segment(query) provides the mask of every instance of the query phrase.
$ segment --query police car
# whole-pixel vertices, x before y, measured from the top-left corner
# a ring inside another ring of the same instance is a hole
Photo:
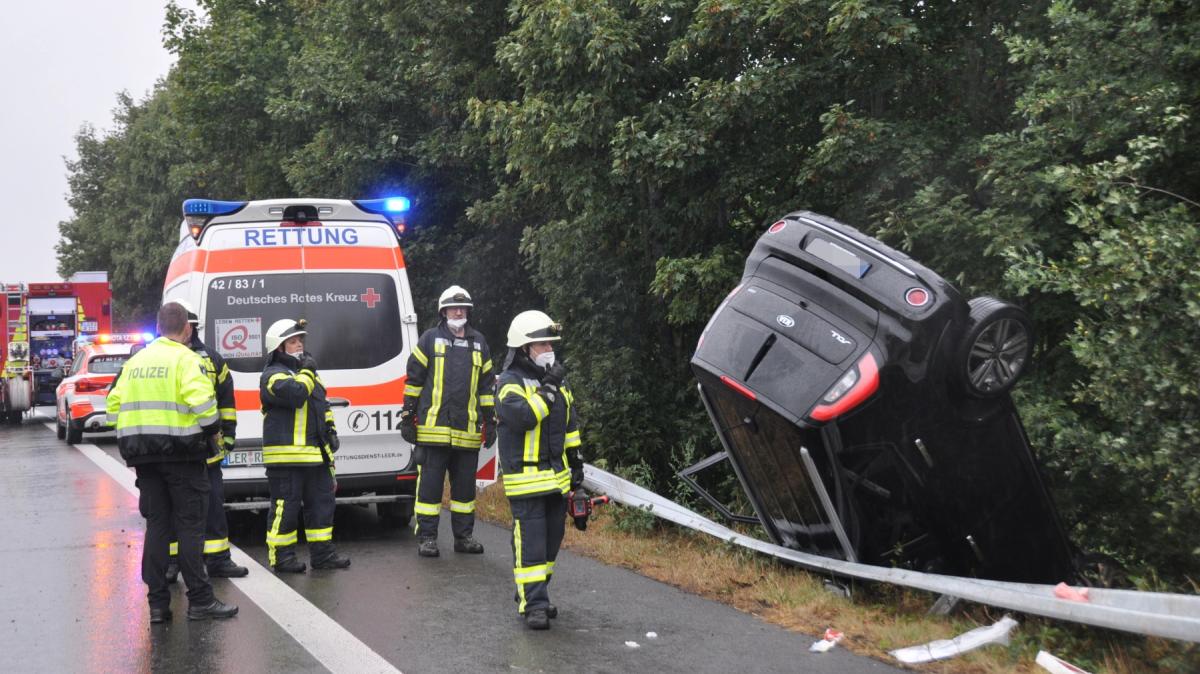
[[[259,380],[265,361],[264,330],[279,318],[308,320],[307,350],[315,357],[333,409],[341,446],[336,458],[339,500],[376,501],[382,518],[399,526],[411,519],[416,471],[410,460],[412,447],[399,436],[407,358],[419,335],[401,243],[409,199],[398,197],[372,200],[294,199],[234,202],[197,199],[185,201],[177,246],[164,283],[164,301],[183,298],[199,309],[201,339],[226,360],[234,380],[238,421],[237,442],[225,461],[225,493],[228,501],[263,501],[268,495],[262,456]],[[480,453],[480,481],[495,480],[494,448]]]
[[[106,424],[106,401],[108,390],[116,375],[130,356],[134,345],[150,342],[154,336],[148,333],[102,334],[76,340],[72,364],[55,391],[57,437],[73,444],[81,442],[83,432],[104,432],[110,430]]]

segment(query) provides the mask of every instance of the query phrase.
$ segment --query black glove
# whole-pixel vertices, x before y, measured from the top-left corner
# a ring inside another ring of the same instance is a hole
[[[408,397],[401,411],[399,418],[399,427],[402,438],[411,444],[415,444],[417,437],[417,399]]]
[[[495,439],[496,435],[496,424],[494,420],[485,419],[481,428],[482,446],[486,447],[491,445]]]
[[[332,452],[336,453],[340,447],[340,441],[337,433],[335,429],[332,425],[329,425],[327,430],[328,436],[328,444]]]
[[[572,466],[571,469],[570,488],[573,490],[577,490],[582,486],[584,479],[584,471],[582,467],[576,467]]]
[[[557,361],[547,369],[541,379],[542,383],[556,388],[560,386],[565,378],[566,374],[566,369],[561,361]]]
[[[298,357],[299,365],[301,370],[309,370],[315,373],[317,369],[317,364],[315,358],[307,352],[302,352]]]
[[[555,403],[558,393],[558,389],[556,385],[544,383],[537,389],[537,393],[543,397],[548,403],[552,405]]]

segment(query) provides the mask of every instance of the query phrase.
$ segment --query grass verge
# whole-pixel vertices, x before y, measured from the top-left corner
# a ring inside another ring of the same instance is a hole
[[[825,577],[660,520],[649,521],[647,514],[615,504],[601,508],[583,533],[568,525],[564,548],[608,564],[617,565],[700,596],[727,604],[778,626],[807,635],[819,635],[829,626],[846,634],[839,647],[896,664],[887,651],[951,637],[1000,619],[1006,612],[971,603],[947,618],[926,615],[936,596],[923,592],[872,583],[854,583],[850,599],[828,590]],[[1038,650],[1046,650],[1095,673],[1132,674],[1200,671],[1200,650],[1192,645],[1057,622],[1027,615],[1013,614],[1020,623],[1008,647],[991,646],[948,660],[915,667],[916,671],[980,674],[1045,672],[1033,662]],[[499,483],[482,491],[477,500],[477,517],[510,528],[512,515]]]

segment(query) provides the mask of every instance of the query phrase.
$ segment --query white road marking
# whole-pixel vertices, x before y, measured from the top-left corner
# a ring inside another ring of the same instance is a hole
[[[383,672],[399,674],[399,670],[343,627],[236,546],[230,545],[234,562],[252,569],[249,577],[228,579],[323,665],[335,673]],[[134,472],[94,444],[79,444],[73,446],[103,470],[134,496],[138,495]],[[55,426],[52,422],[45,425],[53,431]]]

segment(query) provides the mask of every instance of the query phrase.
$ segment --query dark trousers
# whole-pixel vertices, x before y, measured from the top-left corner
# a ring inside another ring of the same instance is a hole
[[[523,614],[534,609],[545,608],[549,605],[548,584],[553,573],[556,559],[565,531],[565,500],[559,492],[550,494],[510,499],[513,522],[512,544],[514,556],[514,576],[519,613]]]
[[[414,511],[417,516],[416,534],[418,538],[437,538],[445,475],[449,471],[451,491],[451,526],[453,534],[457,539],[472,536],[475,518],[476,475],[477,471],[478,453],[474,451],[427,445],[421,448],[424,452],[424,458],[418,469],[417,497]]]
[[[203,550],[204,561],[208,565],[217,564],[231,559],[230,544],[228,537],[228,524],[224,507],[223,484],[223,475],[220,462],[208,465],[207,472],[210,485]],[[171,533],[172,542],[170,548],[170,553],[173,559],[177,554],[178,546],[173,527]]]
[[[336,552],[332,542],[335,505],[334,482],[330,467],[323,465],[316,465],[309,467],[268,467],[266,470],[271,498],[267,535],[269,562],[272,566],[296,556],[295,547],[298,541],[297,527],[301,509],[305,524],[305,537],[309,545],[310,560],[314,565],[324,562]]]
[[[186,585],[189,602],[198,605],[208,605],[214,597],[202,558],[205,519],[210,486],[203,461],[154,463],[136,466],[137,484],[139,488],[139,510],[147,521],[142,560],[142,577],[148,588],[148,600],[152,609],[169,607],[170,599],[166,575],[172,531],[178,532],[179,551],[178,562]]]

